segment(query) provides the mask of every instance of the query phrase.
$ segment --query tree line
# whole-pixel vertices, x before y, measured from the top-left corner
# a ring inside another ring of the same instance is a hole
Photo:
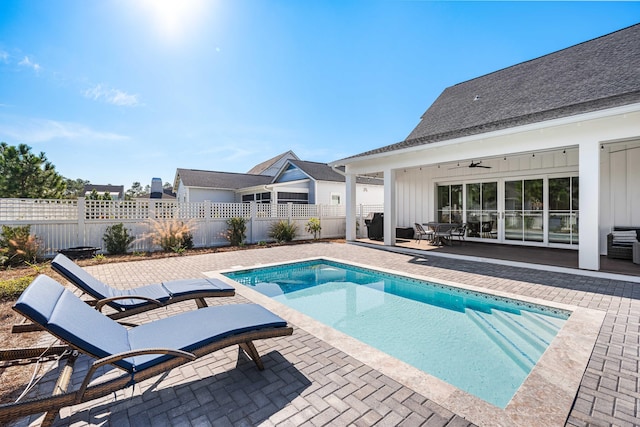
[[[27,144],[13,146],[1,141],[0,146],[0,198],[42,198],[46,199],[75,198],[85,196],[84,188],[91,185],[89,180],[65,178],[56,171],[54,166],[47,158],[44,152],[35,155]],[[149,194],[151,185],[142,186],[139,182],[134,182],[125,193],[125,199],[129,200]],[[87,198],[107,200],[111,199],[110,194],[100,194],[94,189]],[[170,186],[169,182],[165,183],[164,187]]]

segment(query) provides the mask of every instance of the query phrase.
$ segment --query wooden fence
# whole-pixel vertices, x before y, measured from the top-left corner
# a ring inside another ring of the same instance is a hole
[[[242,217],[247,219],[246,244],[272,241],[268,234],[272,224],[282,220],[286,220],[297,225],[297,241],[314,237],[305,231],[305,226],[311,217],[320,218],[322,238],[343,238],[345,234],[345,207],[340,205],[278,204],[240,203],[214,203],[210,202],[188,203],[160,200],[108,201],[79,198],[71,200],[61,199],[0,199],[0,225],[15,226],[30,225],[32,234],[40,240],[45,256],[54,256],[59,249],[86,246],[104,249],[103,238],[107,227],[121,222],[136,239],[130,247],[131,251],[152,251],[160,249],[153,246],[148,238],[153,221],[179,221],[189,224],[192,229],[194,247],[224,246],[230,244],[225,237],[228,218]],[[358,234],[366,234],[364,219],[369,213],[384,210],[381,205],[362,205],[357,208]]]

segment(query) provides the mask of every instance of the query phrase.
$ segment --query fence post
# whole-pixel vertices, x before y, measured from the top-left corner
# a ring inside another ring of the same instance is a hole
[[[250,212],[249,225],[250,229],[249,238],[249,243],[252,244],[256,242],[255,229],[254,225],[257,221],[257,204],[255,201],[251,201],[250,204]]]
[[[153,220],[157,220],[158,219],[156,215],[156,205],[154,201],[150,199],[148,202],[148,212],[149,218]]]
[[[205,231],[205,247],[210,247],[211,243],[210,235],[212,219],[212,202],[209,200],[205,200],[204,204],[204,208],[205,212],[204,211]]]
[[[86,213],[86,197],[79,197],[77,200],[78,215],[78,219],[77,238],[76,236],[78,246],[85,246],[86,236],[86,229],[85,225]]]

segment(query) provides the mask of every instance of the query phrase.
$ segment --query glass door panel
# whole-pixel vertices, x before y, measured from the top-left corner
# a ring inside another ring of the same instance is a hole
[[[543,195],[543,179],[527,180],[509,181],[505,182],[505,240],[515,240],[541,242],[544,241],[543,212],[544,210]]]
[[[549,243],[578,244],[578,239],[577,219],[578,213],[578,177],[564,177],[562,178],[553,178],[549,179],[549,220]]]
[[[497,182],[489,182],[485,183],[476,183],[466,184],[466,209],[468,230],[467,232],[469,237],[489,239],[497,239],[498,214],[497,209]]]
[[[437,187],[438,196],[437,213],[437,221],[445,223],[462,223],[462,204],[463,200],[462,195],[462,184],[458,185],[446,185]]]

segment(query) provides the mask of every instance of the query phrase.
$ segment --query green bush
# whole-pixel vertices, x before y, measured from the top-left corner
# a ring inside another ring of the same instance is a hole
[[[5,299],[14,299],[18,297],[35,278],[32,276],[24,276],[24,277],[12,279],[4,280],[0,281],[0,300]]]
[[[310,218],[305,227],[305,229],[308,233],[313,234],[315,240],[320,236],[321,226],[320,219],[318,218],[313,217],[311,218]]]
[[[3,265],[15,266],[28,262],[34,263],[38,260],[40,251],[40,244],[37,238],[30,234],[30,225],[14,227],[3,225],[0,237],[0,260]]]
[[[106,246],[106,249],[109,254],[123,254],[127,252],[129,246],[136,238],[128,233],[130,232],[125,228],[123,223],[120,223],[107,227],[104,235],[103,240]]]
[[[227,220],[227,226],[228,226],[225,238],[230,242],[231,246],[239,246],[243,244],[245,240],[246,236],[246,219],[242,217],[232,217]]]
[[[297,233],[297,227],[295,223],[290,223],[286,220],[282,220],[278,222],[271,225],[269,233],[269,237],[273,238],[279,243],[292,241],[295,237]]]

